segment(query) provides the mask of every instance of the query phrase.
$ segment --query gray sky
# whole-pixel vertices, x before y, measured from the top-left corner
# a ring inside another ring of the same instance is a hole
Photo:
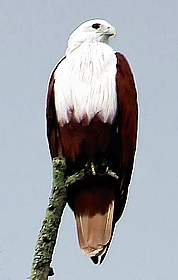
[[[1,116],[0,129],[0,152],[1,156],[0,167],[1,188],[0,203],[0,280],[13,280],[26,279],[29,275],[38,233],[41,226],[51,189],[51,165],[46,138],[45,125],[45,104],[47,83],[51,71],[58,60],[63,56],[69,34],[82,22],[91,18],[103,18],[107,20],[117,28],[117,37],[111,40],[111,44],[115,50],[123,52],[127,57],[134,72],[139,93],[140,117],[140,127],[138,148],[135,168],[131,186],[128,204],[122,220],[118,223],[114,238],[105,262],[102,266],[94,266],[88,258],[83,255],[78,246],[74,219],[71,211],[66,209],[55,252],[52,265],[55,271],[55,276],[50,279],[77,280],[89,279],[100,280],[116,279],[129,280],[169,280],[176,279],[178,272],[178,172],[177,168],[178,150],[178,119],[177,115],[178,89],[178,2],[171,0],[160,1],[156,0],[143,1],[139,0],[66,1],[0,0],[0,65],[1,69],[0,82],[0,94],[1,98],[0,107]]]

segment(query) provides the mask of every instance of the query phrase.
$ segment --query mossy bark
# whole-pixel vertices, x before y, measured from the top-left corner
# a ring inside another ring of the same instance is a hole
[[[52,260],[52,256],[55,244],[57,239],[58,229],[61,221],[61,217],[66,204],[67,197],[67,193],[65,183],[65,178],[66,162],[64,158],[53,158],[53,187],[52,194],[49,200],[49,204],[46,211],[45,217],[42,223],[42,227],[40,231],[38,239],[35,250],[35,253],[32,266],[30,280],[47,280],[49,276],[53,275],[53,270],[49,267]]]

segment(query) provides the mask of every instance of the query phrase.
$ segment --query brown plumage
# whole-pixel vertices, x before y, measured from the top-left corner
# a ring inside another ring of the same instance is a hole
[[[55,80],[54,75],[57,65],[51,76],[48,89],[46,114],[47,118],[47,133],[51,155],[52,158],[57,157],[66,157],[67,165],[66,176],[73,174],[83,168],[88,161],[100,164],[104,159],[109,167],[119,176],[118,180],[108,176],[94,176],[85,181],[81,181],[70,186],[68,190],[68,203],[74,212],[76,219],[80,248],[96,263],[98,262],[98,256],[101,256],[101,262],[102,262],[108,249],[112,237],[115,224],[121,216],[125,206],[130,181],[132,172],[136,147],[138,110],[137,101],[137,95],[133,75],[129,65],[127,61],[123,55],[117,52],[116,54],[117,60],[116,88],[118,101],[117,115],[112,125],[100,121],[97,116],[89,123],[82,122],[78,123],[73,119],[67,124],[60,128],[57,120],[54,99],[54,84]],[[101,170],[100,172],[106,172]]]
[[[80,246],[86,255],[92,257],[96,255],[100,255],[104,253],[106,249],[107,245],[110,240],[112,232],[112,226],[114,207],[114,190],[106,187],[100,187],[93,185],[91,189],[87,189],[81,190],[74,201],[74,206],[78,233]]]

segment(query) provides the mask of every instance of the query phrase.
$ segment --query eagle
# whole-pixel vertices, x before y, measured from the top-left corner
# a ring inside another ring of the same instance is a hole
[[[67,201],[75,216],[80,248],[95,264],[102,263],[108,250],[114,231],[116,222],[121,218],[126,204],[133,167],[137,141],[138,111],[137,92],[133,74],[130,65],[123,54],[113,50],[109,43],[109,38],[116,35],[116,29],[109,23],[102,19],[93,19],[83,23],[73,31],[69,37],[65,55],[57,64],[52,72],[48,85],[46,115],[47,119],[47,136],[49,144],[49,148],[52,159],[57,157],[66,159],[66,165],[65,178],[87,167],[91,170],[91,175],[69,186],[67,190]]]

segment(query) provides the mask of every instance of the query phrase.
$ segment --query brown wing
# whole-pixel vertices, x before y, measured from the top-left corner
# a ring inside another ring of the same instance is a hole
[[[62,148],[60,142],[59,128],[56,117],[56,113],[54,99],[54,79],[55,81],[54,75],[55,71],[60,63],[66,58],[64,56],[55,67],[51,75],[49,82],[48,90],[47,95],[47,105],[46,109],[47,127],[47,134],[50,152],[52,158],[57,157],[61,155],[60,152]]]
[[[133,75],[130,66],[123,54],[116,52],[117,62],[116,87],[118,98],[118,127],[120,134],[120,143],[121,147],[120,148],[121,152],[120,175],[120,179],[121,179],[119,191],[121,198],[123,195],[123,203],[125,199],[126,201],[128,188],[130,181],[134,162],[134,158],[136,147],[137,136],[138,116],[138,112],[137,93]],[[118,220],[124,208],[125,204],[124,202],[122,207],[117,213],[116,209],[116,220]]]
[[[112,234],[113,235],[115,224],[120,218],[123,212],[127,198],[128,190],[132,173],[133,168],[137,137],[138,110],[137,97],[137,93],[136,89],[133,75],[130,67],[126,59],[122,54],[117,52],[116,54],[117,60],[116,88],[118,96],[118,115],[116,120],[116,124],[118,132],[113,135],[113,148],[115,151],[115,167],[119,166],[119,182],[115,184],[115,202]],[[112,238],[112,235],[105,252],[101,258],[100,263],[102,263],[105,257],[109,247]],[[96,264],[98,261],[98,257],[94,257],[93,260]]]

